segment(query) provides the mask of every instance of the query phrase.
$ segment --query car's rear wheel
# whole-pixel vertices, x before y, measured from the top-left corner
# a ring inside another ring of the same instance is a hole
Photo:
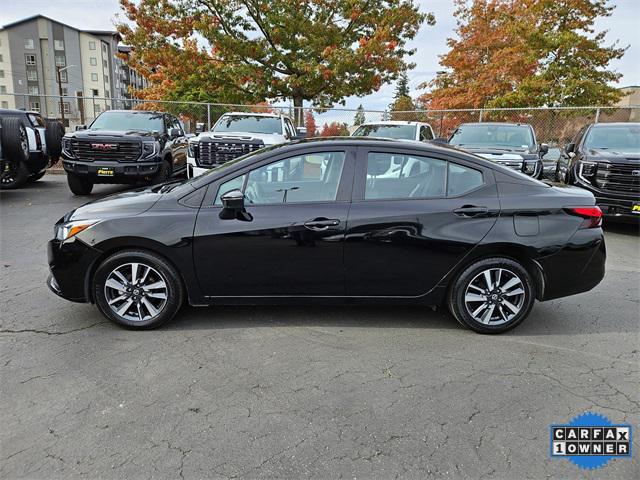
[[[124,327],[135,329],[148,329],[155,328],[172,319],[181,307],[183,300],[183,291],[179,274],[173,266],[162,258],[152,253],[143,251],[128,250],[117,253],[107,258],[98,268],[94,277],[93,290],[97,306],[108,319]]]
[[[470,328],[479,333],[502,333],[515,327],[526,319],[532,308],[535,298],[535,289],[533,281],[527,270],[519,263],[511,259],[503,258],[490,258],[475,262],[458,275],[449,291],[448,303],[451,313],[462,325]]]
[[[68,173],[67,176],[68,185],[72,193],[76,195],[89,195],[93,188],[93,182],[87,178],[76,175],[72,173]]]

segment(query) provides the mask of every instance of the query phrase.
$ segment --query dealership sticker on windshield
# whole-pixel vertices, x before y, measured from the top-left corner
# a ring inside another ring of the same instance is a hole
[[[631,425],[626,424],[614,425],[606,417],[596,413],[587,412],[574,418],[569,424],[550,425],[550,454],[552,458],[566,458],[579,467],[585,469],[595,469],[604,467],[611,460],[618,457],[631,458],[632,430]]]

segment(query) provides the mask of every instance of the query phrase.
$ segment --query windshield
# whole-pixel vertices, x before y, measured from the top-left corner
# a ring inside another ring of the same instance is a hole
[[[211,132],[236,132],[266,134],[282,134],[282,124],[279,117],[272,117],[249,115],[223,115],[213,128]]]
[[[613,151],[635,153],[640,152],[640,125],[630,125],[628,126],[608,126],[591,128],[585,140],[584,145],[586,149],[615,150]]]
[[[101,114],[91,125],[89,130],[131,131],[129,130],[164,132],[163,115],[158,113],[122,112],[109,111]]]
[[[354,132],[353,136],[361,136],[376,137],[396,139],[415,140],[416,138],[416,125],[410,125],[370,124],[361,126]]]
[[[475,125],[461,125],[454,133],[449,141],[451,145],[459,146],[496,147],[516,148],[518,149],[534,147],[534,141],[531,129],[527,126],[513,125]]]

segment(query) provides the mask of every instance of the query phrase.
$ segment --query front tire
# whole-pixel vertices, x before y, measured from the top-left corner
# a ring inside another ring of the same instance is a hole
[[[114,254],[103,261],[96,271],[93,282],[93,291],[97,306],[104,316],[118,325],[132,329],[149,329],[156,328],[172,319],[179,310],[183,302],[183,290],[179,274],[173,266],[161,257],[150,252],[134,250],[128,250]]]
[[[160,184],[170,181],[171,179],[172,172],[170,163],[165,160],[161,162],[160,167],[158,171],[151,180],[151,185]]]
[[[480,333],[495,334],[507,331],[515,327],[527,318],[533,306],[535,298],[535,289],[533,281],[527,270],[519,263],[513,260],[505,258],[489,258],[473,263],[458,275],[449,291],[448,300],[449,309],[453,315],[462,325]]]
[[[67,176],[68,185],[71,191],[75,195],[83,196],[90,194],[93,188],[93,182],[87,178],[76,175],[72,173],[68,173]]]

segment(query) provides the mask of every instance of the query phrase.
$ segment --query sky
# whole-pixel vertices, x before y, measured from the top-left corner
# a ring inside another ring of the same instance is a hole
[[[0,0],[0,26],[36,14],[42,14],[80,29],[112,29],[120,10],[118,0]],[[416,96],[420,93],[417,89],[418,85],[435,77],[437,71],[442,69],[438,63],[438,56],[447,51],[446,39],[453,36],[457,21],[453,15],[454,9],[453,0],[418,0],[422,12],[433,12],[436,18],[436,26],[423,25],[419,33],[409,46],[417,49],[410,61],[417,64],[415,69],[408,72],[412,96]],[[597,30],[609,30],[605,42],[609,44],[618,40],[621,46],[630,46],[622,59],[612,62],[611,68],[623,74],[618,86],[640,85],[640,0],[616,0],[609,3],[617,6],[611,17],[598,20],[596,26]],[[347,99],[345,108],[355,108],[360,104],[371,110],[385,110],[392,101],[395,85],[385,85],[378,92],[362,98],[352,97]]]

